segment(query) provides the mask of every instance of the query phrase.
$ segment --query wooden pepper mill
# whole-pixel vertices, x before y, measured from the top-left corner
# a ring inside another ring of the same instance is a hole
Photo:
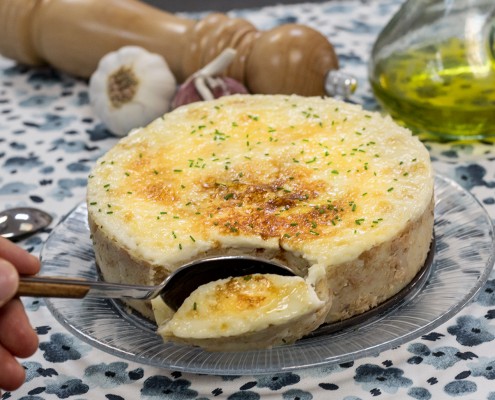
[[[338,60],[332,45],[322,34],[304,25],[294,24],[283,25],[268,31],[259,31],[248,21],[217,13],[211,14],[198,21],[180,17],[160,10],[136,0],[1,0],[0,5],[0,53],[7,57],[29,65],[39,65],[47,63],[60,70],[87,79],[96,69],[101,57],[126,45],[137,45],[164,57],[179,82],[185,79],[220,54],[223,49],[230,47],[237,50],[236,58],[226,71],[227,75],[244,83],[251,93],[276,94],[324,95],[329,72],[338,70]]]

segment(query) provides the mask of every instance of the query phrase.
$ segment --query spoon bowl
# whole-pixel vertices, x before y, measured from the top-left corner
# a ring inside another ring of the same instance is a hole
[[[62,277],[28,276],[21,277],[17,295],[22,296],[43,297],[82,298],[86,296],[108,298],[122,298],[146,300],[150,300],[158,296],[172,309],[176,311],[195,289],[206,283],[231,277],[245,276],[255,274],[274,274],[286,276],[295,276],[294,272],[284,265],[275,261],[251,256],[220,256],[195,260],[182,266],[173,272],[160,284],[156,286],[144,286],[66,278]]]
[[[15,241],[23,239],[32,234],[48,226],[52,221],[52,217],[47,213],[39,209],[28,207],[18,207],[5,210],[0,212],[0,236]]]

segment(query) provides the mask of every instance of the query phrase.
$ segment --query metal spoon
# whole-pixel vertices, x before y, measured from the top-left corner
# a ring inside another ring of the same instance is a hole
[[[197,260],[184,265],[172,273],[160,284],[156,286],[143,286],[111,283],[100,281],[90,281],[60,277],[26,276],[21,277],[20,283],[17,294],[21,296],[45,297],[80,298],[88,296],[106,298],[122,298],[148,300],[160,296],[167,305],[174,310],[178,309],[189,295],[202,284],[225,278],[251,275],[256,273],[265,274],[275,274],[287,276],[296,276],[288,267],[274,261],[262,259],[250,256],[220,256]]]
[[[48,226],[52,222],[52,217],[44,211],[35,208],[27,207],[19,207],[5,210],[0,213],[0,236],[16,241],[24,238]]]

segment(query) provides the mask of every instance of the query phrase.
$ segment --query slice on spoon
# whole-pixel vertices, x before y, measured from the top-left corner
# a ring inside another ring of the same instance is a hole
[[[171,319],[161,299],[157,298],[152,301],[156,321],[159,325],[158,332],[166,341],[171,340],[176,342],[197,345],[211,351],[234,351],[265,348],[294,342],[305,334],[321,325],[331,305],[327,298],[329,290],[318,290],[318,284],[325,281],[324,267],[312,269],[306,280],[298,276],[285,276],[273,274],[256,274],[217,280],[203,285],[191,293]]]

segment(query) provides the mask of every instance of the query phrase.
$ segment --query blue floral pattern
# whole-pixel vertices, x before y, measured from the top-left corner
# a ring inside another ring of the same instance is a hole
[[[495,278],[493,274],[474,302],[449,321],[434,331],[398,348],[374,356],[339,365],[320,366],[300,371],[259,376],[204,376],[159,369],[121,360],[94,348],[76,338],[57,323],[41,300],[25,298],[26,309],[40,340],[38,353],[23,362],[26,372],[26,383],[20,390],[3,394],[1,399],[146,399],[199,400],[214,399],[247,400],[270,399],[295,400],[327,399],[360,400],[373,398],[386,399],[416,399],[421,400],[455,398],[495,400]],[[2,207],[29,206],[39,207],[51,213],[56,223],[84,198],[87,175],[94,161],[111,147],[117,140],[94,115],[89,105],[87,83],[47,67],[29,68],[0,57],[0,203]],[[276,25],[295,22],[310,25],[325,34],[334,45],[343,69],[358,78],[358,90],[351,100],[369,109],[378,109],[367,83],[367,61],[375,38],[403,0],[334,0],[326,2],[238,10],[230,14],[251,20],[259,29],[268,29]],[[494,147],[488,144],[449,144],[427,143],[437,171],[456,181],[475,195],[491,215],[495,216],[495,166]],[[51,228],[47,228],[39,234],[24,241],[21,245],[37,255]]]

